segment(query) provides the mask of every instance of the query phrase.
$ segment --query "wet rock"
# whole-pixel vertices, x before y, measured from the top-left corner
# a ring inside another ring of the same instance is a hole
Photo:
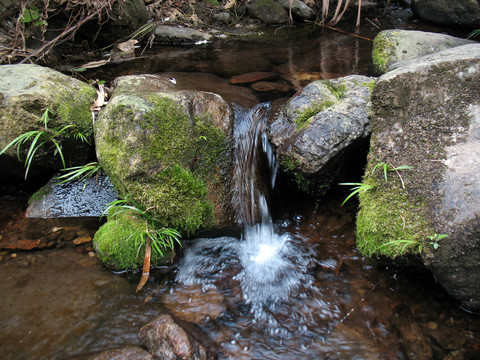
[[[195,29],[186,28],[178,26],[158,25],[155,29],[154,33],[156,37],[155,41],[162,44],[194,44],[197,42],[201,42],[208,41],[212,39],[212,35],[200,31]]]
[[[251,17],[257,18],[266,24],[282,24],[288,22],[288,13],[282,5],[278,2],[274,0],[252,0],[247,5],[247,9]]]
[[[420,328],[413,317],[410,308],[406,305],[400,305],[395,308],[391,320],[393,326],[398,332],[402,341],[402,347],[408,359],[413,360],[429,360],[433,358],[431,346],[422,333]]]
[[[455,37],[443,34],[409,30],[384,30],[377,35],[374,40],[374,45],[372,55],[375,71],[381,74],[385,73],[391,65],[397,62],[412,59],[437,52],[446,49],[463,45],[476,43],[474,41]]]
[[[463,329],[452,326],[449,326],[439,319],[439,321],[427,323],[423,328],[423,333],[429,336],[444,350],[458,350],[463,348],[468,338],[468,335]]]
[[[200,91],[180,90],[164,76],[140,75],[122,77],[115,80],[115,87],[110,101],[95,123],[97,158],[112,182],[122,195],[130,194],[134,200],[163,222],[163,226],[176,228],[184,235],[190,235],[197,231],[216,225],[225,226],[231,223],[230,184],[228,180],[233,162],[230,140],[233,118],[233,110],[219,95]]]
[[[91,152],[92,146],[74,137],[74,133],[82,133],[87,139],[91,139],[93,133],[90,106],[96,98],[96,92],[94,88],[78,80],[51,69],[31,64],[20,64],[16,65],[0,65],[0,76],[2,80],[0,84],[0,149],[2,149],[18,136],[33,130],[45,131],[45,126],[42,117],[49,108],[48,129],[61,129],[68,125],[72,126],[54,138],[61,147],[68,166],[83,165]],[[32,165],[50,169],[58,169],[62,167],[61,157],[55,154],[56,148],[52,142],[47,141],[45,145],[37,150]],[[4,166],[14,166],[15,163],[22,167],[30,146],[23,146],[20,151],[20,162],[17,158],[17,149],[13,147],[9,148],[4,155],[0,156],[0,164],[4,170],[0,176],[0,182],[10,178],[14,173]]]
[[[119,348],[103,351],[95,354],[80,356],[72,358],[71,360],[154,360],[153,356],[142,348],[135,346],[127,346]]]
[[[276,148],[277,155],[283,169],[293,175],[302,190],[310,192],[321,192],[321,188],[328,185],[333,179],[338,178],[340,171],[347,161],[338,161],[339,156],[348,153],[349,148],[354,151],[343,157],[353,159],[358,151],[355,146],[367,138],[370,130],[369,126],[370,90],[375,81],[371,77],[353,75],[332,80],[315,81],[304,88],[300,94],[294,96],[286,103],[273,110],[269,120],[270,124],[268,131],[272,143]]]
[[[228,77],[253,72],[269,72],[272,66],[268,58],[261,53],[252,51],[248,53],[248,60],[247,62],[245,58],[247,55],[245,52],[240,53],[232,51],[227,53],[220,53],[214,63],[214,69],[217,74]]]
[[[26,212],[26,216],[30,218],[46,218],[69,217],[101,217],[108,204],[118,198],[117,193],[108,178],[104,175],[99,176],[86,179],[83,181],[72,181],[62,184],[54,178],[32,196],[29,202],[29,206]]]
[[[465,0],[412,0],[412,9],[417,16],[424,20],[438,24],[458,26],[472,29],[477,28],[480,21],[480,5],[479,1]]]
[[[149,351],[155,358],[167,360],[183,359],[186,360],[192,359],[199,360],[214,359],[214,355],[208,353],[207,349],[201,344],[194,340],[192,334],[187,333],[180,325],[175,322],[169,314],[164,314],[157,317],[140,329],[139,336],[141,342],[147,347]]]
[[[295,19],[304,20],[310,20],[315,19],[316,15],[313,9],[312,9],[303,2],[299,0],[278,0],[278,1],[285,9],[289,10],[290,8],[290,1],[291,3],[291,12],[292,14]]]
[[[360,199],[361,208],[357,220],[357,243],[363,254],[382,253],[391,256],[396,256],[395,248],[379,247],[396,239],[404,239],[423,246],[421,254],[425,265],[433,272],[438,282],[455,298],[471,308],[480,308],[480,245],[478,241],[480,225],[480,176],[477,165],[480,161],[480,64],[480,44],[456,47],[412,60],[395,64],[394,69],[379,78],[372,94],[373,113],[372,120],[372,134],[369,160],[363,181],[372,186],[378,186],[375,191],[365,193]],[[381,173],[372,171],[377,163],[386,163],[393,167],[410,164],[414,169],[402,171],[402,178],[390,176],[387,183]],[[443,240],[434,234],[448,235]],[[412,252],[421,248],[413,246]]]
[[[224,296],[212,288],[202,292],[201,285],[196,286],[186,287],[181,291],[178,291],[172,295],[170,294],[163,302],[166,307],[178,318],[193,323],[198,324],[205,320],[214,320],[227,310],[224,301]]]
[[[234,76],[233,76],[229,79],[229,83],[235,85],[240,85],[254,83],[260,81],[270,80],[278,76],[274,73],[270,72],[251,72],[249,73],[242,74]]]
[[[279,83],[275,82],[260,81],[251,85],[251,88],[257,92],[268,93],[286,94],[294,92],[295,88],[293,86],[286,84]]]

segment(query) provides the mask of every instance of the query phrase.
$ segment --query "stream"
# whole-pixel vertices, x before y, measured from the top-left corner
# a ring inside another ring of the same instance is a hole
[[[103,266],[92,251],[91,239],[102,222],[97,218],[29,219],[25,217],[28,198],[39,186],[19,188],[5,186],[0,196],[0,242],[5,243],[27,241],[45,244],[45,248],[28,251],[0,250],[0,358],[6,360],[41,359],[57,360],[70,358],[127,345],[139,345],[138,330],[158,314],[169,312],[181,319],[195,324],[216,343],[220,359],[480,359],[480,316],[465,311],[440,288],[429,273],[419,268],[388,265],[364,259],[355,247],[355,219],[358,203],[353,200],[341,207],[345,194],[334,192],[318,203],[305,199],[296,202],[285,195],[283,211],[272,211],[269,196],[259,191],[252,182],[256,168],[255,157],[265,157],[269,174],[268,187],[275,188],[277,169],[274,155],[262,132],[264,122],[263,112],[279,94],[229,84],[227,75],[218,71],[220,54],[232,65],[256,54],[269,61],[279,83],[291,82],[295,91],[313,80],[355,74],[372,75],[371,42],[339,32],[301,29],[293,36],[280,32],[279,39],[260,42],[218,42],[206,47],[190,48],[159,47],[148,49],[136,59],[114,63],[90,70],[80,76],[109,81],[120,75],[148,73],[174,77],[179,88],[214,91],[244,109],[235,129],[237,156],[237,216],[244,229],[242,235],[185,241],[182,259],[172,265],[153,269],[150,279],[140,293],[135,292],[140,273],[114,273]]]

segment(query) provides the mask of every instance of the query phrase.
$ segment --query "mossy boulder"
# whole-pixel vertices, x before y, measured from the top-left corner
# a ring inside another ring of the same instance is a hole
[[[404,30],[397,29],[393,30],[385,30],[380,32],[374,39],[372,55],[374,68],[377,73],[382,74],[388,71],[389,66],[400,61],[409,60],[450,48],[470,44],[475,42],[471,40],[459,38],[443,34],[410,30]]]
[[[369,123],[370,101],[370,94],[376,79],[367,76],[354,75],[330,80],[322,80],[313,82],[304,88],[301,93],[293,97],[286,103],[272,109],[269,119],[269,136],[272,144],[275,148],[282,169],[294,178],[301,190],[316,195],[321,196],[329,188],[332,183],[347,179],[352,169],[364,163],[361,156],[365,154],[368,148],[363,151],[358,151],[363,147],[368,144],[367,140],[370,132]]]
[[[457,47],[396,64],[396,68],[379,78],[372,94],[372,104],[373,108],[371,146],[363,184],[371,188],[360,194],[360,209],[357,219],[357,245],[366,256],[382,255],[394,258],[406,254],[417,254],[449,293],[470,308],[480,308],[480,179],[479,165],[480,161],[480,45],[474,44]],[[411,165],[413,169],[397,168]]]
[[[229,226],[232,220],[229,182],[232,164],[232,150],[230,144],[230,135],[232,130],[233,112],[228,104],[219,96],[212,93],[178,90],[166,77],[151,75],[123,77],[116,79],[113,96],[95,124],[95,136],[97,156],[103,168],[122,196],[131,195],[132,199],[146,209],[166,227],[172,227],[180,231],[184,237],[214,226]]]
[[[93,132],[91,112],[89,108],[97,96],[94,88],[80,81],[67,76],[49,68],[31,64],[21,64],[17,65],[4,65],[0,66],[0,129],[0,149],[2,149],[13,140],[20,135],[33,130],[46,130],[41,117],[49,108],[48,132],[52,135],[57,131],[69,125],[74,125],[55,138],[61,146],[67,165],[83,165],[88,156],[92,152],[93,142]],[[48,143],[38,151],[33,164],[42,167],[54,169],[59,169],[62,165],[60,157],[54,155],[55,148],[53,143]],[[12,163],[12,159],[17,159],[16,148],[12,147],[3,155],[12,158],[7,162]],[[27,153],[30,143],[27,143],[19,154],[23,162]],[[92,144],[82,142],[75,134],[82,133]]]
[[[145,232],[147,225],[143,219],[128,214],[124,212],[109,218],[107,222],[99,228],[94,237],[93,243],[96,253],[105,266],[117,271],[124,270],[134,270],[142,267],[144,259],[145,249],[145,244],[138,239],[137,235]],[[151,265],[158,265],[167,263],[172,260],[173,252],[165,250],[163,256],[152,250],[151,257]]]

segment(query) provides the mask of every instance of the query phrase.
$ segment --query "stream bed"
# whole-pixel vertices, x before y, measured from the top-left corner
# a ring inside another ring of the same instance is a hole
[[[242,300],[232,278],[240,271],[234,259],[213,274],[205,273],[201,276],[215,276],[215,287],[208,287],[176,281],[177,266],[155,269],[145,288],[137,294],[135,290],[140,274],[116,274],[106,269],[91,252],[91,242],[75,245],[75,240],[92,236],[99,219],[75,220],[44,220],[24,219],[23,214],[26,204],[13,199],[2,199],[1,238],[16,236],[26,239],[50,233],[55,228],[62,228],[53,248],[26,252],[2,251],[0,265],[0,307],[2,311],[0,333],[0,358],[7,360],[36,359],[62,359],[131,344],[139,345],[138,330],[156,315],[168,311],[181,319],[194,323],[216,343],[221,359],[477,359],[480,355],[480,317],[464,312],[437,284],[430,275],[419,269],[397,267],[392,268],[363,259],[355,247],[354,221],[356,204],[341,208],[342,198],[337,196],[326,200],[317,208],[306,206],[275,222],[275,231],[288,233],[300,242],[297,246],[307,246],[314,250],[307,273],[312,279],[312,288],[301,296],[293,294],[287,305],[280,303],[275,310],[275,324],[262,322]],[[294,329],[292,320],[299,320]]]

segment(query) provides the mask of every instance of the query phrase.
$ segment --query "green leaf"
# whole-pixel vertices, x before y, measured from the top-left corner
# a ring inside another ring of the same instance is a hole
[[[26,8],[23,13],[22,16],[19,21],[23,23],[29,23],[33,21],[38,20],[40,17],[40,13],[38,7],[34,6],[30,7],[32,8]]]

